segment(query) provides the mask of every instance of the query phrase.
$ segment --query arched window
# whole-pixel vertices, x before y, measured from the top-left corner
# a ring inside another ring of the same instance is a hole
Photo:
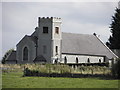
[[[65,55],[64,60],[64,64],[67,64],[67,59]]]
[[[99,59],[99,63],[101,63],[101,59]]]
[[[78,57],[76,57],[76,62],[78,65]]]
[[[90,59],[88,58],[87,62],[90,63]]]
[[[23,50],[23,60],[28,60],[28,48],[26,46]]]
[[[58,46],[55,47],[56,55],[58,55]]]
[[[59,34],[59,27],[55,27],[55,33],[58,34]]]

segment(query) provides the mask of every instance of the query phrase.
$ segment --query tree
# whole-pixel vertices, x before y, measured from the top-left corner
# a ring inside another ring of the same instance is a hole
[[[113,77],[115,77],[119,79],[120,79],[120,58],[118,58],[117,60],[116,58],[116,63],[114,64],[112,64],[111,72],[112,72]]]
[[[13,49],[11,49],[7,51],[2,58],[1,63],[4,64],[5,64],[6,59],[9,54],[14,51],[16,50]]]
[[[111,34],[108,40],[108,42],[106,42],[106,45],[111,49],[120,49],[120,9],[116,8],[116,10],[114,11],[116,11],[114,15],[113,17],[112,15],[112,23],[110,25],[112,36]]]

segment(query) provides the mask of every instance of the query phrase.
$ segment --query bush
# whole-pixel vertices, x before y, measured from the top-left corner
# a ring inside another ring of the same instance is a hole
[[[68,74],[72,72],[71,66],[70,68],[68,65],[57,65],[59,64],[55,65],[49,64],[41,65],[37,64],[39,65],[31,64],[26,64],[24,68],[24,76],[38,76],[40,74],[45,74],[45,75],[49,74],[47,75],[55,73],[58,74]]]
[[[114,63],[112,63],[112,67],[111,72],[112,72],[112,76],[117,78],[120,79],[120,58],[116,59],[116,62]]]

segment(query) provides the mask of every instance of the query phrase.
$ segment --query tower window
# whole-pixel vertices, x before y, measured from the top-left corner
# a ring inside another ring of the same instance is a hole
[[[44,44],[43,49],[43,53],[46,54],[47,52],[47,48]]]
[[[48,33],[48,27],[43,27],[43,33]]]
[[[57,55],[58,53],[58,47],[57,45],[55,49],[56,53]]]
[[[26,46],[23,51],[23,60],[28,60],[28,48]]]
[[[59,34],[59,27],[55,27],[55,33],[58,34]]]

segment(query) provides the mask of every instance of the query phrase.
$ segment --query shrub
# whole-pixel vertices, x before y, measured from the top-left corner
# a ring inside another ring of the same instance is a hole
[[[81,65],[83,66],[80,66],[78,67],[81,73],[82,75],[84,70],[85,72],[85,66]]]
[[[72,70],[71,67],[70,67],[67,65],[61,65],[61,67],[59,69],[62,74],[69,73],[71,73]]]
[[[16,64],[1,64],[1,68],[3,73],[5,72],[9,72],[7,73],[12,72],[19,72],[23,70],[23,69],[20,65]]]
[[[24,68],[24,76],[38,76],[40,74],[54,74],[52,73],[61,74],[67,74],[72,72],[71,66],[70,68],[68,65],[57,65],[59,64],[55,65],[50,64],[42,65],[35,65],[33,64],[29,65],[31,64],[26,64]]]

